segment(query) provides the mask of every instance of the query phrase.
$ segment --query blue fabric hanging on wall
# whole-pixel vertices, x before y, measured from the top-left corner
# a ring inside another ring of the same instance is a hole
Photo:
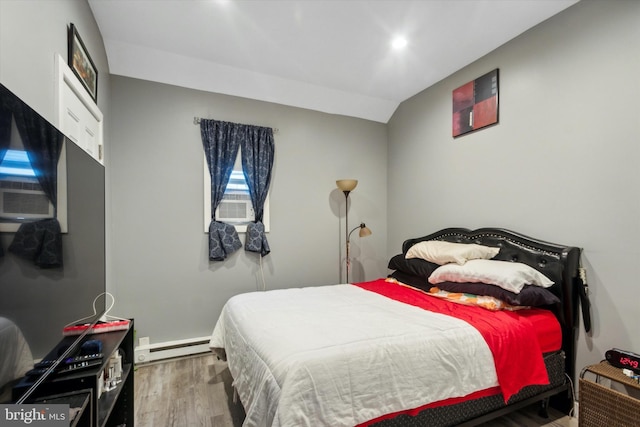
[[[203,119],[200,123],[202,141],[211,179],[211,221],[209,229],[209,260],[222,261],[229,255],[237,250],[242,246],[234,226],[215,221],[215,211],[222,199],[231,174],[240,144],[238,136],[238,128],[235,124],[221,121]]]
[[[243,169],[249,188],[250,195],[255,214],[255,221],[247,226],[247,231],[245,245],[245,250],[259,253],[263,257],[271,252],[268,243],[263,222],[264,212],[264,206],[269,189],[274,158],[274,147],[273,130],[269,128],[252,126],[247,129],[247,137],[243,139],[241,152]]]

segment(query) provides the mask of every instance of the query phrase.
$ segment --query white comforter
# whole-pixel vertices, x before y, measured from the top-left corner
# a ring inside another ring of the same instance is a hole
[[[245,426],[314,426],[354,426],[386,414],[414,408],[451,397],[464,396],[473,392],[498,385],[492,354],[480,333],[466,322],[398,302],[352,285],[335,285],[242,294],[231,298],[224,307],[212,335],[210,348],[225,348],[234,385],[246,410]]]
[[[0,388],[15,379],[22,377],[29,369],[33,368],[33,358],[29,347],[21,331],[16,324],[4,317],[0,317],[0,348],[2,348],[2,358],[0,361]]]

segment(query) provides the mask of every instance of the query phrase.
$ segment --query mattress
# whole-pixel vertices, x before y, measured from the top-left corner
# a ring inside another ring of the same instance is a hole
[[[342,285],[278,290],[237,295],[226,304],[212,334],[210,345],[212,349],[224,347],[236,389],[245,408],[246,416],[244,426],[354,426],[391,414],[454,398],[460,398],[499,387],[500,367],[496,367],[499,358],[520,357],[517,350],[532,343],[545,375],[542,380],[538,368],[530,384],[548,382],[533,318],[549,320],[542,309],[539,313],[530,312],[520,320],[519,313],[500,314],[514,319],[521,330],[516,334],[502,331],[499,339],[486,338],[487,331],[470,325],[469,314],[461,316],[453,314],[459,309],[452,304],[382,280],[357,285]],[[460,310],[471,313],[471,322],[491,324],[479,316],[484,309],[460,306]],[[417,300],[424,299],[444,307],[445,314],[425,309]],[[499,347],[516,350],[515,356],[509,353],[493,357]],[[520,340],[515,346],[503,340],[505,334]],[[384,293],[389,290],[401,294],[391,296]]]

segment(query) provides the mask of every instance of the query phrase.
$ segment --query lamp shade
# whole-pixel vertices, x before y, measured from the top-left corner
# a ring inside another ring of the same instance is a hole
[[[350,179],[342,179],[336,181],[337,186],[340,190],[345,191],[349,191],[349,192],[355,189],[358,183],[358,180]]]
[[[359,237],[364,237],[368,236],[372,234],[372,231],[367,227],[362,224],[362,225],[359,232]]]
[[[359,230],[359,237],[364,237],[368,236],[372,234],[372,231],[367,227],[366,227],[365,223],[362,223],[356,227],[353,228],[348,234],[346,239],[348,243],[349,241],[352,233],[356,231],[357,230]]]

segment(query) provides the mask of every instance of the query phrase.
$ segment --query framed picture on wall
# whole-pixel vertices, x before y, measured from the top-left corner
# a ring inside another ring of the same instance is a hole
[[[454,90],[452,98],[453,109],[452,132],[453,137],[457,137],[482,128],[498,123],[499,70],[496,69]]]
[[[68,63],[71,69],[94,100],[97,101],[98,77],[98,72],[75,26],[71,23],[68,30]]]

